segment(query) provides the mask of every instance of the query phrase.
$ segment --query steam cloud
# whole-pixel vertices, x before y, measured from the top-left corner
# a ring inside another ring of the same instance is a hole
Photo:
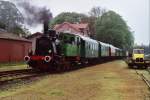
[[[27,1],[21,0],[14,0],[18,3],[16,4],[21,7],[22,9],[23,7],[24,15],[25,24],[26,24],[30,26],[37,26],[35,25],[39,24],[46,22],[49,22],[52,18],[52,12],[51,14],[50,9],[48,9],[45,7],[38,7],[34,5]]]

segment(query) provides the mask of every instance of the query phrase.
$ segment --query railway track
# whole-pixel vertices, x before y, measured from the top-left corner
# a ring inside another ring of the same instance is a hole
[[[150,79],[146,77],[149,76],[150,78],[150,69],[147,69],[143,71],[136,70],[137,75],[139,75],[146,84],[150,90]],[[148,74],[145,74],[146,71]]]
[[[18,75],[22,74],[26,74],[34,72],[36,72],[31,69],[23,69],[21,70],[17,70],[5,71],[1,71],[0,74],[0,78],[5,76]]]
[[[150,66],[147,70],[149,73],[150,75]]]
[[[37,72],[31,69],[24,69],[22,70],[18,70],[6,71],[0,72],[0,89],[4,88],[2,89],[6,88],[4,87],[6,86],[17,83],[22,82],[27,82],[34,81],[38,77],[48,74],[46,73]]]

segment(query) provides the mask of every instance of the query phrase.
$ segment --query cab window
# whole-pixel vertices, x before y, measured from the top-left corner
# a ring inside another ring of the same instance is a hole
[[[133,53],[136,54],[144,54],[144,50],[134,50]]]

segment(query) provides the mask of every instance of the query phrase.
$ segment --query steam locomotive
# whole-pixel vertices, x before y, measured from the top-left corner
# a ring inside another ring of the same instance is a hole
[[[108,44],[92,39],[91,38],[75,34],[69,33],[65,32],[67,33],[62,32],[58,33],[54,30],[50,30],[48,29],[48,25],[45,21],[44,28],[44,34],[40,37],[36,39],[36,42],[35,51],[29,52],[28,56],[25,56],[24,59],[31,68],[42,70],[59,70],[59,71],[63,70],[67,70],[72,68],[72,65],[81,64],[85,65],[88,63],[95,63],[104,60],[117,59],[125,56],[125,51],[114,46],[110,44]]]

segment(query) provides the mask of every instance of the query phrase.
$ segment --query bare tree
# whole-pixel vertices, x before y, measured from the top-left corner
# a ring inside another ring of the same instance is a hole
[[[95,17],[99,17],[105,13],[106,11],[106,9],[99,7],[94,7],[90,10],[89,14],[90,16]]]

